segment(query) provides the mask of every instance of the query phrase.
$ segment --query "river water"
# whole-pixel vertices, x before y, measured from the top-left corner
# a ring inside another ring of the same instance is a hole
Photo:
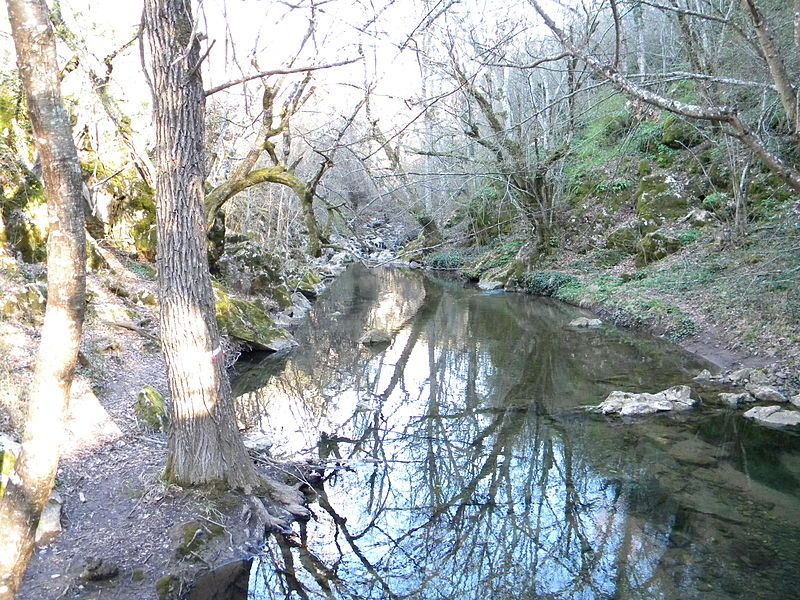
[[[609,327],[594,331],[571,330],[566,324],[582,312],[572,307],[523,295],[482,292],[458,282],[409,271],[352,267],[323,295],[296,336],[301,346],[288,356],[242,365],[234,387],[242,421],[252,431],[266,431],[274,440],[273,457],[308,462],[316,494],[309,523],[295,524],[296,536],[272,535],[251,568],[248,599],[307,598],[503,599],[508,598],[800,598],[800,437],[754,426],[737,414],[710,401],[688,415],[647,417],[625,422],[588,413],[580,407],[599,403],[611,390],[654,391],[689,382],[706,363],[665,342]],[[374,349],[359,344],[359,336],[374,327],[392,333],[392,343]]]

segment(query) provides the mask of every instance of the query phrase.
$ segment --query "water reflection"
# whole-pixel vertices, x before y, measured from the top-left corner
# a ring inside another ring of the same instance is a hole
[[[570,307],[513,295],[489,295],[414,273],[355,269],[341,277],[315,308],[309,324],[297,333],[302,347],[287,359],[255,365],[236,382],[241,419],[247,427],[270,433],[281,456],[313,461],[325,475],[312,480],[317,495],[312,521],[299,527],[299,537],[272,536],[252,571],[249,598],[649,598],[730,597],[747,591],[757,581],[760,597],[788,597],[793,591],[788,574],[797,569],[797,440],[748,428],[728,413],[706,412],[677,421],[665,418],[624,425],[586,416],[577,406],[598,402],[611,389],[655,390],[686,381],[704,365],[666,345],[616,330],[577,332],[564,327],[576,314]],[[393,333],[392,345],[377,353],[358,344],[362,332],[377,326]]]

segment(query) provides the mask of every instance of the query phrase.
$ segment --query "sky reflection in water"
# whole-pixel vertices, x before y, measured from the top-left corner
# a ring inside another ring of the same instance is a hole
[[[451,281],[434,280],[419,273],[351,268],[316,305],[309,322],[297,334],[301,346],[290,357],[245,368],[236,384],[242,420],[251,428],[271,433],[276,455],[311,460],[327,467],[310,522],[299,527],[299,541],[273,536],[252,571],[250,598],[638,598],[737,597],[756,584],[762,599],[792,592],[785,574],[798,567],[796,483],[799,475],[797,438],[754,430],[731,413],[708,408],[695,415],[675,419],[660,417],[625,425],[586,415],[578,406],[597,403],[612,389],[656,391],[689,380],[704,364],[669,345],[617,330],[573,331],[565,326],[579,312],[563,305],[511,294],[484,294]],[[373,351],[358,344],[358,338],[371,327],[389,330],[394,336],[390,346]],[[752,450],[753,464],[741,460],[746,449]]]

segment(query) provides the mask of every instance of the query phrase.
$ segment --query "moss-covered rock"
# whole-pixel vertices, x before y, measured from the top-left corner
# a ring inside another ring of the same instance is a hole
[[[690,206],[688,199],[681,192],[680,187],[675,179],[669,175],[661,173],[655,173],[641,178],[636,198],[636,212],[640,222],[640,228],[643,233],[654,231],[667,221],[676,220],[686,215]]]
[[[227,287],[241,294],[267,297],[274,301],[281,309],[291,306],[291,293],[283,274],[284,268],[283,260],[277,255],[268,251],[248,238],[236,235],[227,237],[225,241],[224,252],[217,262],[217,270]]]
[[[324,291],[325,287],[320,276],[316,273],[314,271],[308,270],[298,278],[294,280],[290,283],[290,287],[309,298],[315,298]]]
[[[613,230],[608,236],[606,240],[606,244],[608,248],[626,254],[636,254],[641,238],[640,229],[640,224],[636,221],[631,221],[620,226]]]
[[[176,550],[176,556],[180,558],[197,558],[198,554],[205,545],[212,539],[221,535],[224,531],[223,527],[213,523],[195,520],[184,523],[180,527],[181,540]]]
[[[687,121],[676,116],[670,116],[665,119],[662,131],[662,143],[669,148],[676,149],[690,148],[696,146],[702,142],[704,138],[700,129],[693,123]]]
[[[155,432],[166,431],[169,421],[166,404],[163,395],[157,390],[151,386],[145,385],[139,393],[134,408],[135,413],[139,422],[147,428]]]
[[[294,339],[287,331],[280,329],[257,303],[234,297],[224,290],[220,284],[215,282],[214,289],[217,321],[221,332],[231,338],[243,343],[251,349],[277,352],[286,350],[296,345]]]
[[[678,251],[682,247],[683,243],[681,237],[674,232],[668,229],[660,229],[646,234],[639,244],[637,263],[641,265],[652,263]]]

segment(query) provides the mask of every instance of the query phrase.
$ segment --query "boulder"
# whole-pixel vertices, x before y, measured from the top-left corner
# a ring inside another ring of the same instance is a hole
[[[242,343],[251,349],[275,352],[285,351],[297,345],[296,341],[287,331],[276,326],[274,322],[258,304],[234,297],[228,294],[219,284],[215,283],[214,288],[216,316],[220,331],[229,337]]]
[[[715,219],[714,214],[709,211],[699,208],[692,208],[687,215],[680,220],[680,222],[688,222],[691,226],[699,228],[711,224]]]
[[[800,393],[799,393],[790,398],[790,403],[793,405],[800,408]]]
[[[638,264],[648,264],[662,259],[669,255],[679,251],[683,244],[679,237],[666,227],[646,234],[639,244],[637,260]]]
[[[138,394],[134,409],[136,415],[139,422],[147,428],[155,432],[166,431],[169,421],[166,404],[163,395],[153,387],[146,384]]]
[[[486,291],[492,291],[496,290],[503,289],[504,285],[503,281],[491,280],[481,280],[478,284],[479,289]]]
[[[61,498],[57,493],[53,493],[50,498],[46,503],[42,511],[37,527],[35,535],[35,544],[39,547],[43,547],[48,545],[54,541],[60,534],[62,530],[61,522],[62,502]]]
[[[612,231],[608,236],[606,240],[606,246],[610,249],[616,250],[625,254],[635,254],[637,250],[641,237],[638,221],[633,221],[622,225]]]
[[[735,408],[743,404],[755,402],[755,398],[748,393],[720,393],[719,396],[720,401],[729,406]]]
[[[691,389],[687,386],[676,386],[654,394],[646,393],[634,393],[618,391],[614,391],[599,405],[591,409],[606,415],[635,416],[659,412],[682,411],[698,406],[699,401],[691,397]]]
[[[269,451],[274,444],[273,439],[267,434],[260,432],[256,432],[256,433],[249,435],[243,437],[243,442],[246,448],[253,451],[265,453]]]
[[[684,216],[688,211],[690,206],[677,180],[671,175],[660,173],[655,173],[641,178],[636,198],[636,213],[640,223],[640,230],[645,233],[656,230],[667,221],[674,221]]]
[[[673,149],[684,149],[699,145],[705,138],[695,122],[689,121],[673,115],[671,115],[665,119],[662,130],[662,143],[666,146]]]
[[[359,339],[359,343],[366,346],[387,345],[391,343],[392,337],[388,332],[377,329],[373,329],[364,333]]]
[[[745,388],[756,400],[764,402],[774,402],[783,403],[787,402],[786,397],[779,391],[773,387],[765,385],[750,383]]]
[[[800,411],[787,410],[775,405],[769,406],[755,407],[745,412],[743,416],[753,420],[760,424],[772,427],[780,428],[785,427],[795,427],[800,425]]]
[[[724,381],[729,382],[735,385],[742,385],[748,381],[754,369],[746,368],[742,368],[732,372],[728,374],[724,377]]]
[[[569,323],[569,327],[580,328],[585,328],[594,329],[602,327],[603,323],[600,319],[583,317],[580,317],[573,320]]]

